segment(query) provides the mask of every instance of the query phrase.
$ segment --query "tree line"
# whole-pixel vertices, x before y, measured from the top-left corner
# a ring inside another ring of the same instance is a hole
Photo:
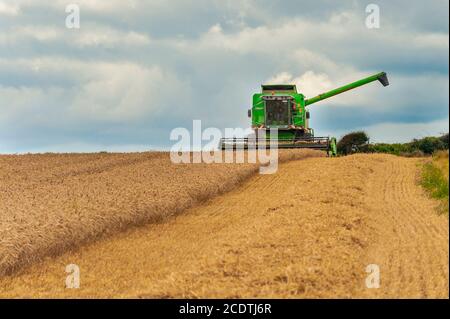
[[[439,150],[449,150],[449,134],[447,133],[440,136],[430,136],[419,139],[413,139],[412,141],[405,143],[371,143],[368,134],[362,130],[345,134],[337,143],[337,150],[339,155],[347,155],[355,153],[386,153],[403,156],[423,156],[430,155]]]

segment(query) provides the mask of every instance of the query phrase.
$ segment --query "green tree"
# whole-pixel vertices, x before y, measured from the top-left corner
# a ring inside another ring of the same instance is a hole
[[[337,144],[337,149],[339,154],[346,155],[357,152],[368,152],[368,146],[369,138],[367,134],[363,131],[355,131],[357,132],[352,132],[342,137]]]

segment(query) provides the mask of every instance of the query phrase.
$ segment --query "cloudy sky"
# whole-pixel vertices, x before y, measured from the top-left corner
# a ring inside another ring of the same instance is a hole
[[[449,111],[449,21],[447,0],[420,1],[400,0],[341,1],[329,0],[298,1],[250,0],[69,0],[0,0],[0,153],[59,151],[128,151],[167,147],[174,143],[169,140],[170,131],[177,127],[192,128],[192,119],[201,119],[204,127],[249,127],[246,111],[251,105],[251,96],[265,82],[293,82],[308,97],[379,71],[387,71],[392,85],[384,89],[378,82],[311,106],[311,125],[318,135],[340,136],[350,130],[365,129],[374,141],[403,141],[448,131]],[[81,28],[66,29],[66,5],[77,3],[81,11]],[[366,7],[371,2],[380,7],[380,28],[366,28]]]

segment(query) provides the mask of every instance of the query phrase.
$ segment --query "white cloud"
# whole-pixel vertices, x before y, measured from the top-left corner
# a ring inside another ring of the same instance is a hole
[[[49,8],[63,12],[68,4],[77,4],[80,8],[81,16],[85,13],[92,13],[104,15],[112,15],[117,16],[134,14],[142,10],[148,11],[148,15],[150,16],[164,12],[169,13],[174,11],[173,5],[177,5],[180,7],[190,5],[185,1],[173,1],[169,2],[164,0],[81,0],[72,1],[64,0],[3,0],[20,5],[24,10],[28,8]]]
[[[51,112],[51,108],[58,107],[57,113],[63,113],[70,121],[115,122],[132,122],[149,116],[155,118],[167,112],[178,112],[182,115],[184,111],[175,93],[182,95],[188,102],[190,94],[189,85],[179,79],[172,73],[157,66],[148,66],[127,62],[87,62],[76,60],[43,58],[43,59],[6,61],[0,59],[0,68],[12,67],[27,72],[44,74],[46,78],[57,78],[64,77],[71,80],[73,85],[69,87],[53,84],[48,88],[24,87],[0,87],[2,114],[0,121],[4,123],[18,119],[25,114],[31,121],[41,114],[45,116],[46,112]]]
[[[26,26],[14,27],[8,31],[0,34],[0,44],[19,44],[25,42],[30,39],[45,43],[53,42],[59,44],[63,43],[70,47],[85,48],[103,46],[103,47],[144,46],[150,44],[150,38],[145,34],[133,31],[126,32],[108,27],[89,24],[85,24],[83,28],[72,30],[67,29],[63,26],[59,27],[49,26],[36,26],[30,25]]]
[[[26,38],[31,38],[43,42],[59,40],[63,37],[63,31],[60,29],[48,26],[24,26],[16,28],[10,32],[6,33],[5,36],[9,37],[10,43],[13,39]]]
[[[20,8],[17,4],[13,4],[2,1],[0,1],[0,15],[13,16],[17,16],[20,12]]]
[[[66,121],[64,117],[64,102],[67,102],[67,90],[56,87],[45,88],[29,87],[10,87],[0,86],[0,108],[3,112],[0,112],[0,142],[17,143],[14,139],[14,132],[20,131],[26,128],[50,128],[61,127]],[[36,132],[31,131],[27,139],[31,139],[35,136]]]
[[[296,18],[274,26],[265,25],[254,27],[245,27],[237,32],[233,33],[226,33],[220,24],[216,24],[210,27],[208,31],[202,34],[195,45],[189,45],[192,43],[181,43],[180,46],[184,48],[188,46],[194,49],[202,50],[213,49],[223,49],[242,54],[246,54],[252,52],[256,53],[260,52],[262,53],[283,54],[292,49],[297,50],[301,43],[301,47],[307,47],[313,42],[317,43],[317,34],[321,33],[323,38],[336,38],[345,36],[345,25],[340,25],[333,22],[318,24],[311,21]]]
[[[368,61],[382,68],[384,64],[395,65],[399,67],[413,59],[417,65],[426,64],[437,58],[444,58],[448,52],[448,33],[441,33],[425,31],[419,32],[397,27],[393,24],[384,23],[382,30],[367,29],[364,22],[365,12],[358,12],[338,11],[327,19],[320,21],[304,18],[280,19],[278,23],[267,24],[251,27],[246,25],[234,32],[227,32],[220,23],[215,24],[197,38],[193,39],[174,39],[166,42],[184,54],[195,56],[222,54],[237,54],[241,56],[252,55],[266,55],[268,59],[277,60],[291,65],[294,70],[334,73],[343,67],[352,67],[355,72]]]
[[[425,34],[420,34],[415,37],[414,38],[413,42],[416,46],[420,47],[424,47],[430,49],[444,49],[448,50],[449,48],[449,38],[448,34],[440,33],[427,33]]]
[[[148,115],[156,117],[168,111],[169,106],[172,111],[181,108],[177,98],[173,91],[186,96],[189,94],[185,85],[173,75],[156,66],[150,67],[128,63],[103,63],[94,65],[86,65],[95,73],[91,80],[80,84],[79,92],[75,97],[69,113],[75,117],[88,118],[92,120],[105,121],[109,120],[118,121],[136,120]]]
[[[128,32],[124,32],[105,27],[89,26],[84,26],[80,31],[73,33],[69,36],[69,43],[81,48],[93,46],[143,46],[149,44],[150,40],[148,36],[144,34],[133,31]]]
[[[111,12],[123,10],[127,8],[136,8],[137,4],[143,2],[139,0],[110,0],[106,1],[102,0],[79,0],[70,2],[65,0],[38,0],[40,1],[32,0],[11,0],[8,2],[14,2],[25,8],[34,7],[51,7],[59,9],[63,8],[64,9],[68,4],[75,3],[81,8],[85,10],[100,12],[106,13]]]

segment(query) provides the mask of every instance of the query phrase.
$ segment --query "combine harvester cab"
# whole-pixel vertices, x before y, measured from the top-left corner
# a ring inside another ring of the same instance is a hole
[[[241,149],[265,147],[270,148],[270,142],[276,139],[276,148],[306,148],[324,150],[331,156],[336,156],[337,152],[336,147],[336,138],[332,137],[315,137],[313,129],[309,127],[310,112],[305,107],[323,100],[377,80],[384,86],[390,85],[385,71],[363,79],[359,80],[308,99],[301,93],[297,92],[296,85],[292,84],[288,85],[282,84],[266,85],[262,85],[262,91],[253,95],[253,105],[251,110],[248,110],[248,115],[251,119],[252,123],[252,127],[255,131],[254,137],[238,138],[227,138],[221,139],[219,147],[223,150],[230,149]],[[277,129],[278,134],[276,138],[270,136],[270,129]]]

